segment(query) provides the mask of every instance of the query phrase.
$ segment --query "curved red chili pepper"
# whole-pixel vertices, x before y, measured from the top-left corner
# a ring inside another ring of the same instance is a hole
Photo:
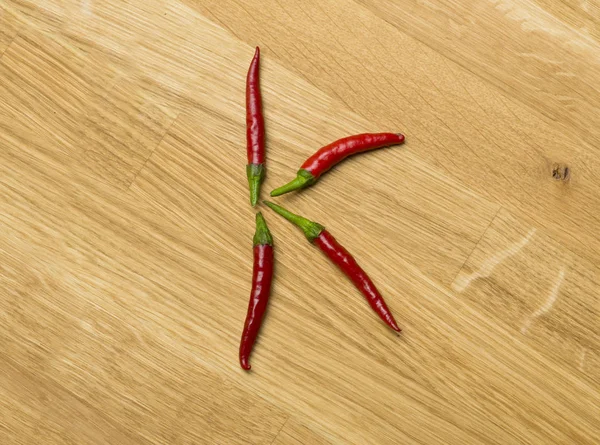
[[[351,136],[337,140],[323,147],[305,161],[298,172],[296,178],[290,182],[272,191],[270,196],[277,196],[312,185],[318,180],[320,176],[347,157],[354,154],[388,146],[403,143],[405,139],[404,135],[393,133],[365,133]]]
[[[398,332],[402,332],[381,295],[371,280],[366,273],[357,263],[350,253],[336,241],[334,237],[321,225],[300,216],[292,213],[281,207],[270,202],[265,201],[266,205],[279,214],[301,228],[309,241],[314,243],[325,253],[327,257],[343,271],[363,294],[372,308],[389,327]]]
[[[248,164],[246,169],[249,184],[251,205],[255,206],[259,200],[260,188],[265,176],[265,130],[261,96],[259,75],[260,49],[256,46],[256,51],[249,68],[246,81],[246,127],[247,149]]]
[[[253,251],[254,257],[252,287],[247,314],[240,344],[239,353],[240,366],[245,370],[250,370],[249,358],[259,332],[267,306],[269,298],[273,274],[274,257],[272,236],[260,211],[256,216],[256,230],[253,241]]]
[[[360,267],[350,253],[342,246],[334,238],[327,230],[323,230],[314,241],[317,245],[327,256],[336,265],[351,279],[354,284],[363,294],[372,308],[387,325],[397,332],[401,331],[386,304],[383,298],[365,271]]]

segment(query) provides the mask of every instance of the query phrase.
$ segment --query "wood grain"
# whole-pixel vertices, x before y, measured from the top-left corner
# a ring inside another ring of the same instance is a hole
[[[0,405],[3,415],[0,424],[0,437],[7,443],[18,444],[51,443],[67,443],[90,444],[102,443],[145,444],[149,443],[139,436],[127,434],[117,425],[107,420],[102,411],[96,410],[85,400],[81,399],[58,384],[50,380],[36,376],[30,371],[17,367],[9,361],[0,363],[1,398]]]
[[[0,5],[0,58],[6,49],[14,39],[17,34],[19,26],[19,22],[16,16],[11,12],[4,7],[4,5]]]
[[[597,210],[599,205],[595,172],[598,168],[597,141],[590,135],[597,128],[595,102],[594,82],[585,77],[595,71],[593,65],[597,55],[580,48],[577,32],[553,34],[556,27],[567,27],[554,17],[550,24],[546,12],[539,8],[532,11],[530,1],[489,2],[484,0],[435,2],[397,1],[374,2],[349,0],[311,1],[289,5],[274,1],[240,3],[233,0],[206,1],[186,0],[188,4],[227,27],[234,35],[250,43],[265,42],[280,63],[292,67],[311,83],[345,103],[356,112],[384,127],[400,127],[420,146],[407,148],[460,181],[473,191],[533,219],[537,225],[547,228],[566,246],[597,263],[599,255]],[[571,172],[570,181],[556,181],[552,173],[555,165],[567,165]],[[565,211],[555,212],[556,205],[562,206]]]
[[[600,300],[598,296],[600,288],[596,266],[585,261],[564,248],[544,232],[502,210],[495,219],[453,283],[451,288],[474,307],[487,308],[499,321],[515,330],[515,335],[520,335],[529,343],[548,353],[552,358],[573,371],[588,376],[595,385],[600,382],[598,367],[600,348],[600,336],[596,326],[600,315]]]
[[[278,435],[273,445],[300,445],[308,443],[318,445],[329,445],[332,443],[323,437],[322,433],[313,427],[306,426],[300,423],[294,418],[289,418]]]
[[[0,443],[165,444],[590,444],[600,443],[600,394],[598,318],[598,201],[595,82],[597,7],[591,3],[528,1],[415,2],[411,0],[298,2],[236,1],[0,0],[0,355]],[[290,179],[307,154],[336,137],[366,131],[404,131],[407,144],[349,159],[308,190],[280,198],[278,202],[325,225],[373,277],[404,331],[399,337],[385,328],[356,290],[292,225],[264,209],[276,247],[276,276],[269,312],[253,357],[253,371],[245,374],[237,364],[237,348],[248,300],[254,210],[249,207],[245,170],[244,76],[255,44],[260,44],[268,147],[267,191]]]

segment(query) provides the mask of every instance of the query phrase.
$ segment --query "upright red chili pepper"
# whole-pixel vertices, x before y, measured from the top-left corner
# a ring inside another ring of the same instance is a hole
[[[257,46],[256,50],[248,71],[246,83],[246,117],[247,155],[248,159],[247,172],[247,176],[249,184],[251,205],[255,206],[259,200],[260,188],[265,176],[265,131],[259,76],[260,50]]]
[[[239,354],[239,358],[241,366],[244,370],[250,370],[249,358],[258,334],[269,299],[273,273],[274,256],[273,249],[273,242],[271,234],[260,211],[256,216],[256,231],[253,240],[253,249],[254,257],[252,287],[247,314],[240,344]]]
[[[304,162],[297,174],[296,178],[290,182],[272,191],[270,196],[277,196],[312,185],[318,180],[321,175],[350,155],[391,145],[400,144],[404,142],[405,138],[403,134],[387,133],[375,133],[373,134],[360,134],[343,138],[323,147]]]
[[[293,213],[275,204],[265,201],[266,205],[279,214],[301,228],[309,241],[314,243],[325,253],[327,257],[339,267],[352,281],[355,285],[363,294],[372,308],[387,325],[397,332],[401,331],[386,304],[383,298],[371,280],[366,273],[357,263],[350,253],[336,241],[334,237],[321,225]]]

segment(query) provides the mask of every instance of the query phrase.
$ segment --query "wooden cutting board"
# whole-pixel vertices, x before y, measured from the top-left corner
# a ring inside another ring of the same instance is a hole
[[[221,0],[0,0],[0,443],[5,444],[579,444],[600,444],[599,220],[600,120],[598,6],[590,2],[531,0],[498,1],[328,0],[294,2]],[[275,239],[276,276],[268,315],[252,358],[252,373],[241,371],[236,357],[249,294],[255,210],[249,207],[246,181],[244,79],[256,44],[262,48],[262,80],[268,144],[268,176],[262,194],[293,178],[302,161],[320,146],[352,133],[389,131],[406,133],[406,144],[347,159],[312,188],[276,199],[278,203],[326,226],[372,276],[404,331],[398,337],[380,322],[351,283],[292,225],[261,206]]]

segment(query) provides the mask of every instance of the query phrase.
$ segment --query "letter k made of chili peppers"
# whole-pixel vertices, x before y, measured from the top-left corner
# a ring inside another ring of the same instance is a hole
[[[386,324],[395,331],[399,332],[401,331],[386,304],[383,298],[373,283],[366,273],[357,263],[350,253],[342,246],[334,238],[322,225],[292,213],[285,209],[268,201],[264,201],[265,204],[277,213],[302,229],[307,239],[318,246],[333,263],[337,265],[362,293],[367,300],[371,307]]]
[[[315,183],[320,177],[323,174],[350,155],[389,146],[403,143],[405,139],[404,135],[393,133],[370,133],[355,135],[340,139],[329,144],[321,148],[304,162],[299,170],[295,179],[288,183],[272,191],[270,195],[274,197],[299,189],[307,187]]]
[[[265,129],[259,78],[260,48],[256,47],[255,55],[252,60],[247,74],[246,85],[246,125],[247,153],[248,163],[246,169],[250,192],[250,200],[253,207],[258,203],[260,192],[260,188],[265,176]]]

